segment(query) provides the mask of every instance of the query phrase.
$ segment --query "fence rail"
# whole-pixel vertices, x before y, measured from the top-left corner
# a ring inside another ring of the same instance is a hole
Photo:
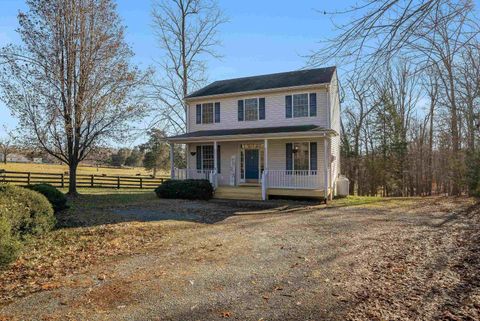
[[[77,187],[84,188],[127,188],[150,189],[154,189],[165,181],[168,177],[135,176],[125,176],[77,174]],[[68,174],[58,173],[19,172],[15,171],[0,171],[0,183],[11,183],[17,185],[29,185],[34,184],[47,183],[57,187],[68,187],[69,183],[69,178]]]

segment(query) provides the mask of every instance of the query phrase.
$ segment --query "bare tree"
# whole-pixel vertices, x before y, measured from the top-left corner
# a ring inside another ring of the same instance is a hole
[[[323,41],[323,47],[311,55],[309,63],[313,65],[323,65],[333,57],[344,65],[354,63],[356,67],[361,68],[366,64],[373,69],[380,67],[389,62],[392,58],[401,54],[405,57],[422,61],[428,60],[428,56],[417,55],[418,51],[412,50],[411,44],[419,42],[419,30],[425,35],[431,33],[431,18],[436,12],[448,9],[450,15],[441,17],[435,22],[445,22],[458,16],[471,13],[474,5],[471,0],[411,0],[407,1],[391,0],[364,0],[342,11],[330,12],[323,11],[325,15],[330,15],[333,19],[350,15],[354,17],[347,22],[336,25],[337,35],[333,38]]]
[[[345,102],[346,107],[344,113],[346,118],[345,125],[342,123],[344,135],[351,136],[351,141],[345,137],[343,139],[343,146],[350,146],[349,151],[343,151],[348,153],[347,157],[342,157],[342,159],[348,160],[348,163],[341,167],[351,171],[349,176],[352,181],[350,187],[350,193],[354,193],[358,188],[358,184],[360,177],[360,173],[361,137],[362,129],[368,116],[375,107],[372,88],[374,84],[367,77],[359,75],[347,80],[346,89],[350,99]]]
[[[337,32],[335,37],[324,42],[323,47],[309,57],[309,65],[322,65],[333,59],[342,64],[345,70],[354,72],[345,76],[352,77],[367,70],[374,78],[383,78],[385,68],[389,68],[398,58],[406,59],[415,67],[415,76],[422,74],[427,80],[423,88],[430,101],[429,112],[423,121],[417,118],[412,120],[415,126],[404,124],[402,131],[402,144],[406,143],[408,147],[408,159],[414,159],[414,165],[408,164],[404,171],[423,171],[426,166],[426,175],[411,172],[403,176],[410,181],[401,183],[410,189],[419,187],[423,190],[431,191],[435,174],[437,185],[456,196],[465,190],[465,171],[469,164],[465,157],[466,153],[475,154],[475,125],[477,93],[479,81],[477,72],[478,56],[473,49],[477,46],[480,30],[473,0],[410,0],[406,1],[390,0],[365,0],[346,10],[327,13],[333,17],[350,15],[354,17],[343,24],[336,26]],[[397,113],[403,114],[401,109],[393,110],[402,106],[403,102],[395,100],[403,95],[401,90],[396,92],[383,92],[384,106]],[[382,138],[391,132],[383,118],[393,116],[379,112],[374,120],[380,122],[377,126]],[[376,142],[365,141],[370,144],[369,154],[373,155],[377,152],[374,148],[390,148],[387,142]],[[425,136],[428,131],[429,150],[426,165],[424,154]],[[413,177],[417,182],[423,176],[428,177],[427,188],[423,184],[413,182]],[[394,83],[406,78],[396,74]],[[420,84],[413,84],[411,88],[417,90]],[[438,136],[435,140],[437,150],[434,150],[434,134]],[[388,85],[382,84],[382,88],[395,88]],[[404,96],[413,97],[412,93]],[[437,157],[446,158],[440,161]],[[385,161],[380,160],[377,165]],[[392,186],[392,182],[385,182]]]
[[[459,156],[461,148],[460,119],[459,93],[458,84],[456,80],[458,71],[458,64],[463,64],[467,62],[462,59],[462,53],[470,46],[471,42],[478,36],[479,32],[478,26],[470,18],[468,14],[459,14],[452,16],[457,11],[455,6],[446,6],[428,15],[426,22],[425,30],[420,30],[416,32],[419,40],[411,43],[411,47],[427,57],[426,63],[433,68],[438,77],[443,100],[443,105],[447,110],[450,121],[451,147],[450,167],[449,171],[452,179],[452,185],[451,194],[456,195],[461,194],[461,183],[464,172],[464,167]]]
[[[0,86],[2,90],[2,98],[20,120],[28,138],[33,138],[43,150],[69,166],[69,193],[73,195],[77,194],[76,183],[77,166],[101,143],[124,139],[132,122],[141,117],[145,108],[136,94],[146,75],[130,65],[132,52],[124,40],[124,29],[116,12],[116,6],[112,0],[27,0],[29,11],[19,13],[19,32],[23,43],[21,47],[9,46],[0,50],[0,60],[4,63],[0,72]]]
[[[159,64],[162,80],[153,84],[155,90],[152,98],[160,102],[159,114],[155,121],[166,126],[168,130],[177,133],[186,131],[186,106],[183,100],[185,96],[205,82],[206,78],[205,71],[207,57],[220,57],[216,51],[219,45],[218,34],[219,26],[227,21],[215,0],[159,0],[154,3],[152,14],[154,23],[154,28],[160,47],[166,56]]]
[[[435,70],[436,69],[431,68],[426,74],[426,79],[423,86],[429,100],[429,107],[427,117],[429,123],[428,130],[428,157],[427,174],[427,178],[426,187],[428,195],[432,195],[433,173],[434,150],[433,148],[434,130],[434,126],[435,112],[437,107],[439,96],[439,84],[438,75]]]
[[[477,123],[479,119],[480,113],[480,42],[472,42],[462,53],[461,63],[458,65],[458,69],[456,81],[459,84],[458,89],[458,93],[460,97],[461,111],[464,116],[465,125],[467,134],[467,150],[472,153],[476,148]]]
[[[2,160],[4,164],[7,164],[7,159],[9,154],[11,154],[15,149],[15,143],[17,140],[17,138],[12,130],[8,130],[7,126],[4,126],[4,130],[5,134],[3,137],[0,137],[0,151],[2,154],[3,159]]]

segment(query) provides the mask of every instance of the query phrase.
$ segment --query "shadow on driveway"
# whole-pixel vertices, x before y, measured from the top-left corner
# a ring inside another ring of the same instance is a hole
[[[272,214],[295,210],[300,210],[320,204],[316,201],[301,201],[283,200],[261,201],[213,200],[207,201],[172,199],[159,199],[152,193],[144,193],[124,194],[113,193],[111,194],[85,194],[71,200],[71,208],[57,214],[58,227],[62,228],[69,227],[85,227],[126,222],[147,222],[168,220],[212,224],[222,221],[231,216],[240,215]]]

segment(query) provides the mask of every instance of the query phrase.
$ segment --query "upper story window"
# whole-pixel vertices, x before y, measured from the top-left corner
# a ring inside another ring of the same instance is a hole
[[[213,123],[213,103],[207,103],[202,105],[202,123],[204,124]]]
[[[250,98],[252,99],[238,100],[238,121],[252,121],[261,120],[265,119],[265,98]]]
[[[254,98],[255,99],[245,99],[245,121],[251,121],[258,120],[258,99]]]
[[[307,116],[314,117],[317,115],[317,100],[316,93],[306,93],[302,94],[298,94],[290,95],[285,96],[285,108],[286,118],[309,117]]]
[[[196,124],[204,124],[219,123],[220,121],[220,102],[214,102],[216,103],[211,103],[197,104],[196,107]]]
[[[306,117],[309,115],[308,104],[308,94],[296,94],[298,95],[293,95],[293,117]]]

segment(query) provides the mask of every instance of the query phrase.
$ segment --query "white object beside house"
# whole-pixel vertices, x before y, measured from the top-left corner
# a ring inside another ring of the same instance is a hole
[[[305,196],[325,198],[333,197],[337,178],[340,172],[340,104],[336,67],[329,67],[217,81],[185,97],[187,105],[187,133],[167,138],[173,151],[173,144],[186,144],[187,169],[174,169],[172,152],[171,176],[175,179],[194,178],[210,179],[216,190],[216,195],[235,198],[249,198],[245,188],[249,187],[251,192],[264,200],[273,195],[292,196]]]

